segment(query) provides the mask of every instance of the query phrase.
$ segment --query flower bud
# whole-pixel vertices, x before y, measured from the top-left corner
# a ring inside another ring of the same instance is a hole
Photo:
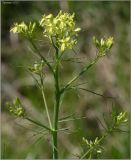
[[[127,116],[127,112],[121,112],[116,118],[116,124],[119,125],[123,123],[126,123],[128,120]]]
[[[40,74],[43,70],[44,64],[45,64],[43,60],[39,61],[41,62],[35,62],[33,66],[27,68],[32,72],[38,74]]]
[[[6,105],[9,111],[13,114],[18,117],[25,117],[25,110],[22,106],[21,102],[20,102],[19,98],[17,98],[11,103],[12,102],[7,102]]]
[[[97,37],[93,36],[93,42],[96,47],[99,51],[99,55],[97,56],[105,56],[106,54],[111,48],[113,44],[113,37],[110,37],[106,39],[107,38],[103,38],[99,40],[95,38]]]

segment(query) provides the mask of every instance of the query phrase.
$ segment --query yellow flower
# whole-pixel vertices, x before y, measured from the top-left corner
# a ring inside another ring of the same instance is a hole
[[[10,32],[17,33],[19,33],[28,38],[31,38],[33,35],[33,33],[35,29],[36,24],[37,23],[33,22],[34,23],[30,22],[29,25],[25,24],[25,22],[23,22],[19,24],[18,23],[14,23],[13,27],[10,29]]]
[[[10,30],[10,32],[16,33],[25,32],[27,31],[27,25],[23,22],[19,24],[18,23],[14,23],[14,25]]]
[[[16,98],[12,103],[8,102],[7,101],[6,105],[11,113],[18,117],[25,117],[25,110],[22,106],[21,102],[20,102],[19,98]]]
[[[31,72],[38,74],[38,75],[42,73],[44,65],[44,61],[42,60],[39,62],[35,62],[34,65],[28,68]]]
[[[111,48],[114,42],[113,39],[113,37],[105,38],[101,38],[100,40],[96,39],[95,35],[93,38],[93,42],[98,50],[99,50],[99,56],[103,56],[106,55],[106,54]]]
[[[114,42],[113,39],[113,37],[109,37],[106,41],[106,45],[109,50],[112,46]]]
[[[57,47],[59,47],[62,52],[66,49],[72,49],[77,42],[76,39],[77,34],[80,30],[80,28],[76,28],[76,23],[75,25],[74,18],[75,14],[73,13],[72,15],[68,13],[65,13],[63,12],[61,10],[55,18],[52,14],[46,15],[48,16],[44,15],[42,18],[40,22],[40,27],[41,25],[44,29],[44,33],[43,31],[44,36],[49,38],[50,42],[52,39],[53,38],[55,38],[55,41],[57,45]]]
[[[117,116],[116,120],[116,124],[119,125],[122,123],[126,123],[128,120],[127,116],[128,118],[127,112],[122,112]]]

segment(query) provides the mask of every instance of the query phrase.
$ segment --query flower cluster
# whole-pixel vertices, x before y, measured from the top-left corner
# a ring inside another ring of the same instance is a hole
[[[102,148],[99,143],[100,141],[97,136],[96,139],[93,141],[89,140],[91,141],[89,141],[83,137],[83,142],[87,145],[89,153],[88,151],[89,156],[91,154],[97,154],[98,155],[102,153]]]
[[[43,60],[39,61],[41,62],[35,62],[33,66],[29,67],[29,70],[32,72],[36,74],[40,74],[43,70],[43,68],[45,64]]]
[[[66,49],[72,49],[73,47],[77,42],[75,38],[80,30],[80,28],[76,28],[74,20],[74,12],[72,15],[68,13],[63,13],[61,10],[55,18],[52,14],[46,15],[48,16],[44,15],[40,22],[40,26],[44,27],[44,32],[43,32],[45,37],[48,37],[52,42],[52,38],[55,38],[57,46],[60,47],[60,48],[62,52]]]
[[[99,39],[101,40],[96,39],[95,35],[93,38],[93,42],[98,50],[99,50],[99,56],[105,56],[106,54],[111,48],[114,42],[113,41],[113,37],[105,38]]]
[[[36,23],[34,21],[33,23],[31,22],[30,21],[29,25],[25,24],[25,22],[23,22],[19,24],[18,23],[14,23],[13,27],[10,29],[10,32],[17,33],[19,33],[28,38],[32,38],[34,30],[35,30]]]
[[[12,102],[7,102],[6,105],[11,113],[18,117],[25,117],[25,110],[22,106],[21,102],[20,102],[19,98],[17,98],[11,103]]]
[[[121,112],[116,118],[116,125],[121,125],[119,124],[126,123],[128,121],[127,114],[127,112]]]

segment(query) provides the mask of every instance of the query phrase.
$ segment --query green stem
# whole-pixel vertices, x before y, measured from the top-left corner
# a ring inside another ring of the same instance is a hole
[[[47,103],[46,101],[43,85],[42,87],[41,91],[42,89],[42,94],[45,106],[47,116],[49,123],[51,129],[52,127],[52,125],[49,113]]]
[[[60,103],[60,99],[61,98],[57,97],[57,101],[54,108],[55,108],[54,111],[54,125],[53,140],[53,159],[58,159],[58,133],[57,135],[58,131],[58,122],[59,108],[59,103],[60,105],[59,101]]]
[[[90,64],[83,68],[83,70],[70,81],[68,82],[66,86],[61,89],[61,93],[63,93],[70,85],[82,75],[91,67],[97,62],[100,57],[98,55]]]
[[[30,42],[39,55],[42,60],[44,61],[51,71],[53,74],[53,69],[51,65],[50,64],[40,52],[36,45],[35,44],[32,39],[29,39]]]
[[[46,126],[42,124],[31,119],[27,117],[25,119],[39,126],[44,128],[49,131],[52,132],[52,130]]]
[[[81,160],[84,158],[85,158],[86,155],[89,155],[87,154],[91,152],[90,151],[94,148],[93,147],[89,149],[80,159]]]
[[[54,113],[53,126],[54,132],[52,132],[53,146],[53,159],[58,159],[58,123],[59,113],[60,99],[60,95],[59,80],[59,64],[58,59],[59,61],[59,56],[58,52],[59,52],[57,48],[56,49],[56,62],[55,62],[56,64],[54,73],[55,87],[55,100]]]

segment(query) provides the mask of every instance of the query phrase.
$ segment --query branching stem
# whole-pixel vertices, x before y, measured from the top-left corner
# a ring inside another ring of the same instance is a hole
[[[30,42],[40,57],[46,64],[48,66],[52,73],[54,73],[52,66],[50,64],[46,59],[40,52],[36,45],[35,44],[32,39],[29,39]]]
[[[29,119],[31,118],[26,117],[25,119],[39,126],[44,128],[49,131],[52,132],[52,130],[46,126],[40,123],[35,121],[36,120]]]
[[[61,89],[61,93],[63,93],[69,86],[70,88],[70,85],[82,75],[91,67],[97,62],[100,57],[98,56],[96,56],[96,57],[90,64],[83,68],[83,70],[71,80],[66,84],[68,85],[64,85],[66,86]],[[99,55],[99,54],[98,53],[98,55]]]

